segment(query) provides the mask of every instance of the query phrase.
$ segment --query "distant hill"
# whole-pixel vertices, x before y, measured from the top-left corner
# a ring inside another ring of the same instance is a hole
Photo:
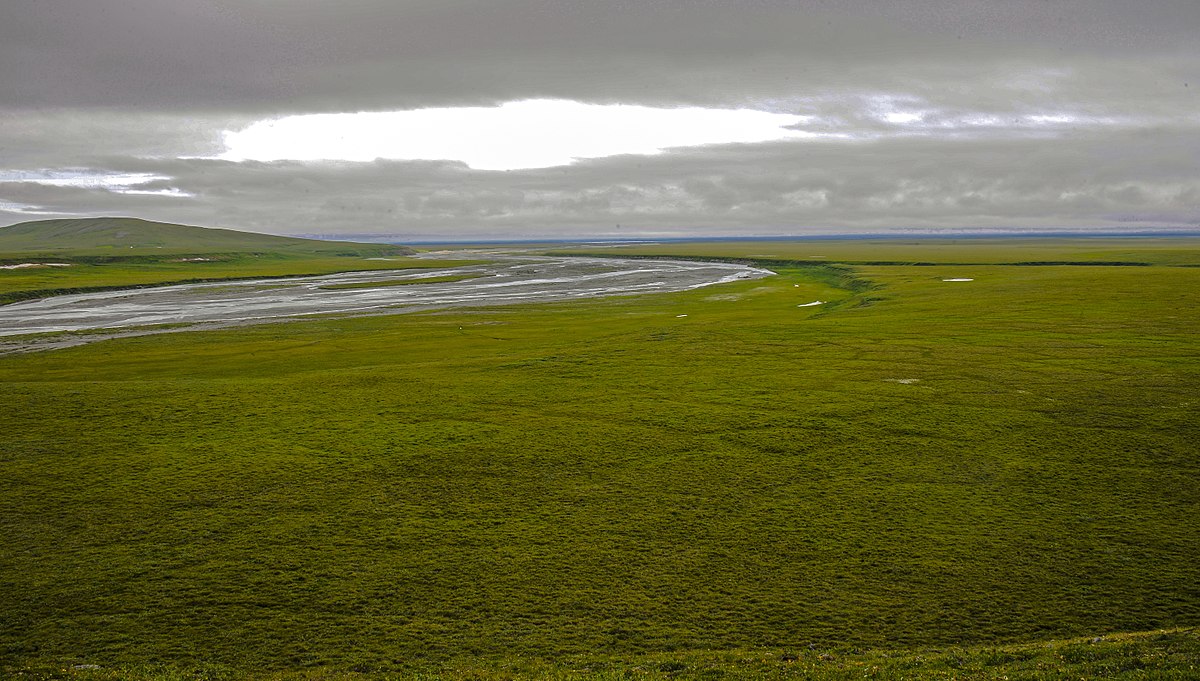
[[[400,246],[305,239],[150,221],[123,217],[97,217],[93,218],[37,220],[0,227],[0,253],[83,254],[142,255],[148,254],[189,253],[286,252],[300,254],[360,254],[405,255],[413,253],[412,249]]]

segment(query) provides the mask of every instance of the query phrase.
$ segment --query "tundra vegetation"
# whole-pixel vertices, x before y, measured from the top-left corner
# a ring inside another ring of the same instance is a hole
[[[752,259],[778,275],[684,292],[552,304],[308,321],[110,340],[64,350],[0,357],[0,674],[24,678],[136,679],[609,678],[1196,678],[1200,614],[1200,241],[1188,239],[673,243],[603,253]]]

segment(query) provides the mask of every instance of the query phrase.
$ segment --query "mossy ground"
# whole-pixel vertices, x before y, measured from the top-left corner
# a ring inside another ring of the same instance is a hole
[[[828,663],[809,651],[849,651],[866,665],[877,650],[909,660],[970,645],[958,678],[991,678],[985,651],[1011,644],[1200,624],[1200,399],[1200,268],[982,265],[854,266],[852,287],[840,271],[782,267],[777,277],[679,293],[560,304],[295,323],[115,340],[60,351],[0,358],[0,664],[32,673],[90,663],[109,669],[182,669],[339,678],[351,673],[570,677],[574,674],[787,676],[789,663]],[[1138,678],[1188,678],[1197,657],[1193,632],[1172,633],[1164,668],[1112,668]],[[893,679],[955,674],[951,667],[903,671],[879,661]],[[815,678],[860,678],[869,667],[830,667]],[[762,668],[721,660],[771,650]],[[1028,678],[1056,678],[1054,670],[1003,668]],[[1186,244],[1168,254],[1173,265],[1197,259]],[[1078,661],[1097,648],[1062,643]],[[588,659],[615,667],[576,668]],[[532,667],[504,671],[518,657]]]
[[[518,656],[491,658],[460,658],[436,670],[379,672],[359,667],[356,671],[319,668],[296,671],[249,671],[211,663],[187,667],[139,665],[108,668],[84,665],[24,667],[18,677],[32,681],[230,681],[237,679],[268,681],[405,681],[444,679],[448,681],[495,681],[511,679],[540,679],[548,681],[688,680],[781,679],[811,679],[817,681],[942,679],[947,680],[1038,681],[1064,679],[1118,679],[1192,680],[1200,673],[1200,634],[1195,629],[1168,630],[1023,644],[915,649],[796,648],[686,651],[625,656],[573,655],[551,660]]]

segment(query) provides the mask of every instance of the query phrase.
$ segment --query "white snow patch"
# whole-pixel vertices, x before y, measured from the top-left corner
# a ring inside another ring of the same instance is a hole
[[[679,314],[681,315],[676,315],[676,318],[684,318],[689,316],[686,314]]]
[[[818,300],[811,302],[797,305],[797,307],[808,307],[821,305],[826,302]]]
[[[974,279],[970,278],[947,278],[941,280],[944,282],[967,282],[974,281]]]

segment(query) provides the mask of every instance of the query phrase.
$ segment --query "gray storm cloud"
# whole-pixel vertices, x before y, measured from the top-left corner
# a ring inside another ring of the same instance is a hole
[[[391,234],[401,239],[660,234],[772,234],[924,228],[1193,227],[1200,223],[1200,51],[1194,38],[1200,6],[1193,2],[822,2],[604,3],[567,1],[282,3],[268,0],[178,3],[126,0],[99,2],[10,0],[0,32],[0,224],[42,215],[114,213],[280,233]],[[325,162],[220,161],[225,131],[242,131],[257,121],[278,116],[497,104],[539,98],[664,107],[746,108],[808,117],[795,126],[815,138],[670,149],[655,155],[620,155],[535,170],[482,171],[452,160]],[[65,186],[44,181],[53,172],[95,177],[95,182]],[[110,180],[141,173],[140,185]]]

